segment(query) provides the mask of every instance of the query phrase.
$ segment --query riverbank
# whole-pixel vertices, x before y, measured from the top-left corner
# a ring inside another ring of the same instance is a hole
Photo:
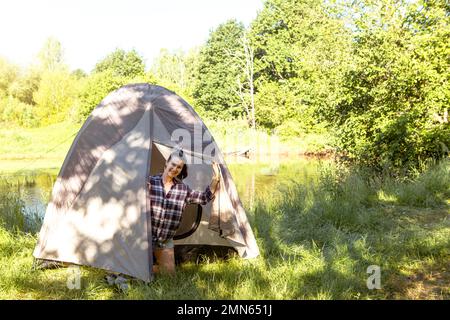
[[[300,137],[279,137],[275,135],[271,135],[263,131],[255,131],[248,129],[242,121],[206,121],[207,125],[218,144],[228,163],[247,162],[246,156],[250,157],[250,162],[274,162],[290,157],[309,156],[327,157],[333,152],[330,146],[331,138],[325,134],[311,134]],[[58,170],[61,166],[73,140],[81,127],[81,124],[75,124],[68,122],[64,122],[40,128],[24,128],[0,129],[0,173],[17,173],[35,171]]]
[[[20,128],[0,129],[0,173],[15,173],[45,170],[59,170],[74,138],[81,126],[73,123],[61,123],[39,128]]]

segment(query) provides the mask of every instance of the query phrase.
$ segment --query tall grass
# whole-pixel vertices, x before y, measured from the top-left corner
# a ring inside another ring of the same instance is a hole
[[[130,299],[399,299],[450,299],[450,278],[449,269],[450,255],[449,188],[450,184],[449,161],[436,164],[426,166],[413,177],[401,180],[374,175],[362,169],[341,167],[331,164],[324,164],[318,177],[311,179],[294,179],[298,173],[293,174],[293,180],[259,191],[251,207],[244,203],[262,255],[254,260],[232,259],[228,261],[212,260],[197,264],[192,262],[179,266],[175,278],[160,276],[149,285],[132,280],[128,293],[121,293],[108,286],[102,279],[105,272],[82,266],[81,290],[68,290],[67,285],[68,269],[33,271],[31,254],[36,239],[34,233],[12,232],[4,227],[0,228],[0,290],[2,298]],[[367,267],[377,264],[381,269],[381,290],[369,290],[366,285]]]
[[[14,179],[12,182],[4,178],[0,178],[0,226],[9,231],[14,232],[36,233],[39,229],[42,223],[42,217],[37,211],[25,212],[25,204],[21,196],[21,188],[34,183],[33,178],[24,177],[20,180]]]

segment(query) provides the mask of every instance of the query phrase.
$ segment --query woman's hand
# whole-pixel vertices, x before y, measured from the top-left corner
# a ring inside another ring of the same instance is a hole
[[[220,169],[219,164],[213,161],[212,166],[213,175],[211,183],[210,188],[213,193],[215,193],[220,180]]]
[[[215,180],[219,181],[220,179],[220,169],[219,165],[215,162],[213,162],[212,165],[213,175],[212,179]]]

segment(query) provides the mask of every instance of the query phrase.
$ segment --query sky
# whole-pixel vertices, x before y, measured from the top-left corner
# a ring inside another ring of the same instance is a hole
[[[26,67],[35,57],[48,37],[53,37],[60,41],[63,48],[65,61],[72,70],[80,68],[87,72],[91,71],[95,64],[117,48],[128,50],[135,49],[144,59],[148,68],[162,47],[171,50],[187,50],[205,43],[211,30],[215,29],[219,24],[234,18],[248,26],[263,6],[263,0],[111,0],[2,0],[0,4],[0,55],[11,62]]]

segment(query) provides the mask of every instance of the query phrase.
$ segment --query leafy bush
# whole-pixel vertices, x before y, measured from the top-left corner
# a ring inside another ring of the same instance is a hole
[[[31,127],[35,126],[38,122],[34,114],[33,106],[22,102],[15,98],[10,96],[0,100],[0,121],[7,123],[13,123],[18,126],[27,127]]]
[[[75,102],[77,93],[77,88],[76,79],[64,70],[44,72],[39,85],[39,89],[33,94],[33,98],[36,103],[35,114],[41,125],[46,125],[60,122],[65,120],[70,112]]]
[[[358,162],[380,169],[385,168],[408,171],[427,158],[440,158],[448,153],[450,142],[450,128],[446,114],[450,102],[449,73],[444,71],[450,68],[450,61],[443,52],[447,49],[450,32],[448,11],[436,2],[423,2],[412,4],[405,8],[394,7],[390,1],[385,1],[387,5],[380,10],[368,8],[358,21],[353,48],[353,64],[346,74],[344,84],[344,99],[338,104],[332,121],[336,124],[339,147]]]
[[[141,56],[134,50],[127,52],[122,49],[117,49],[95,65],[94,73],[101,73],[107,71],[111,71],[114,77],[119,77],[132,78],[138,76],[143,76],[144,74],[145,65]]]
[[[111,92],[117,89],[123,85],[127,83],[127,79],[123,77],[118,77],[114,75],[112,70],[107,70],[102,72],[96,73],[90,76],[84,84],[81,90],[80,95],[80,104],[77,113],[79,121],[84,121],[89,115],[96,106]]]

